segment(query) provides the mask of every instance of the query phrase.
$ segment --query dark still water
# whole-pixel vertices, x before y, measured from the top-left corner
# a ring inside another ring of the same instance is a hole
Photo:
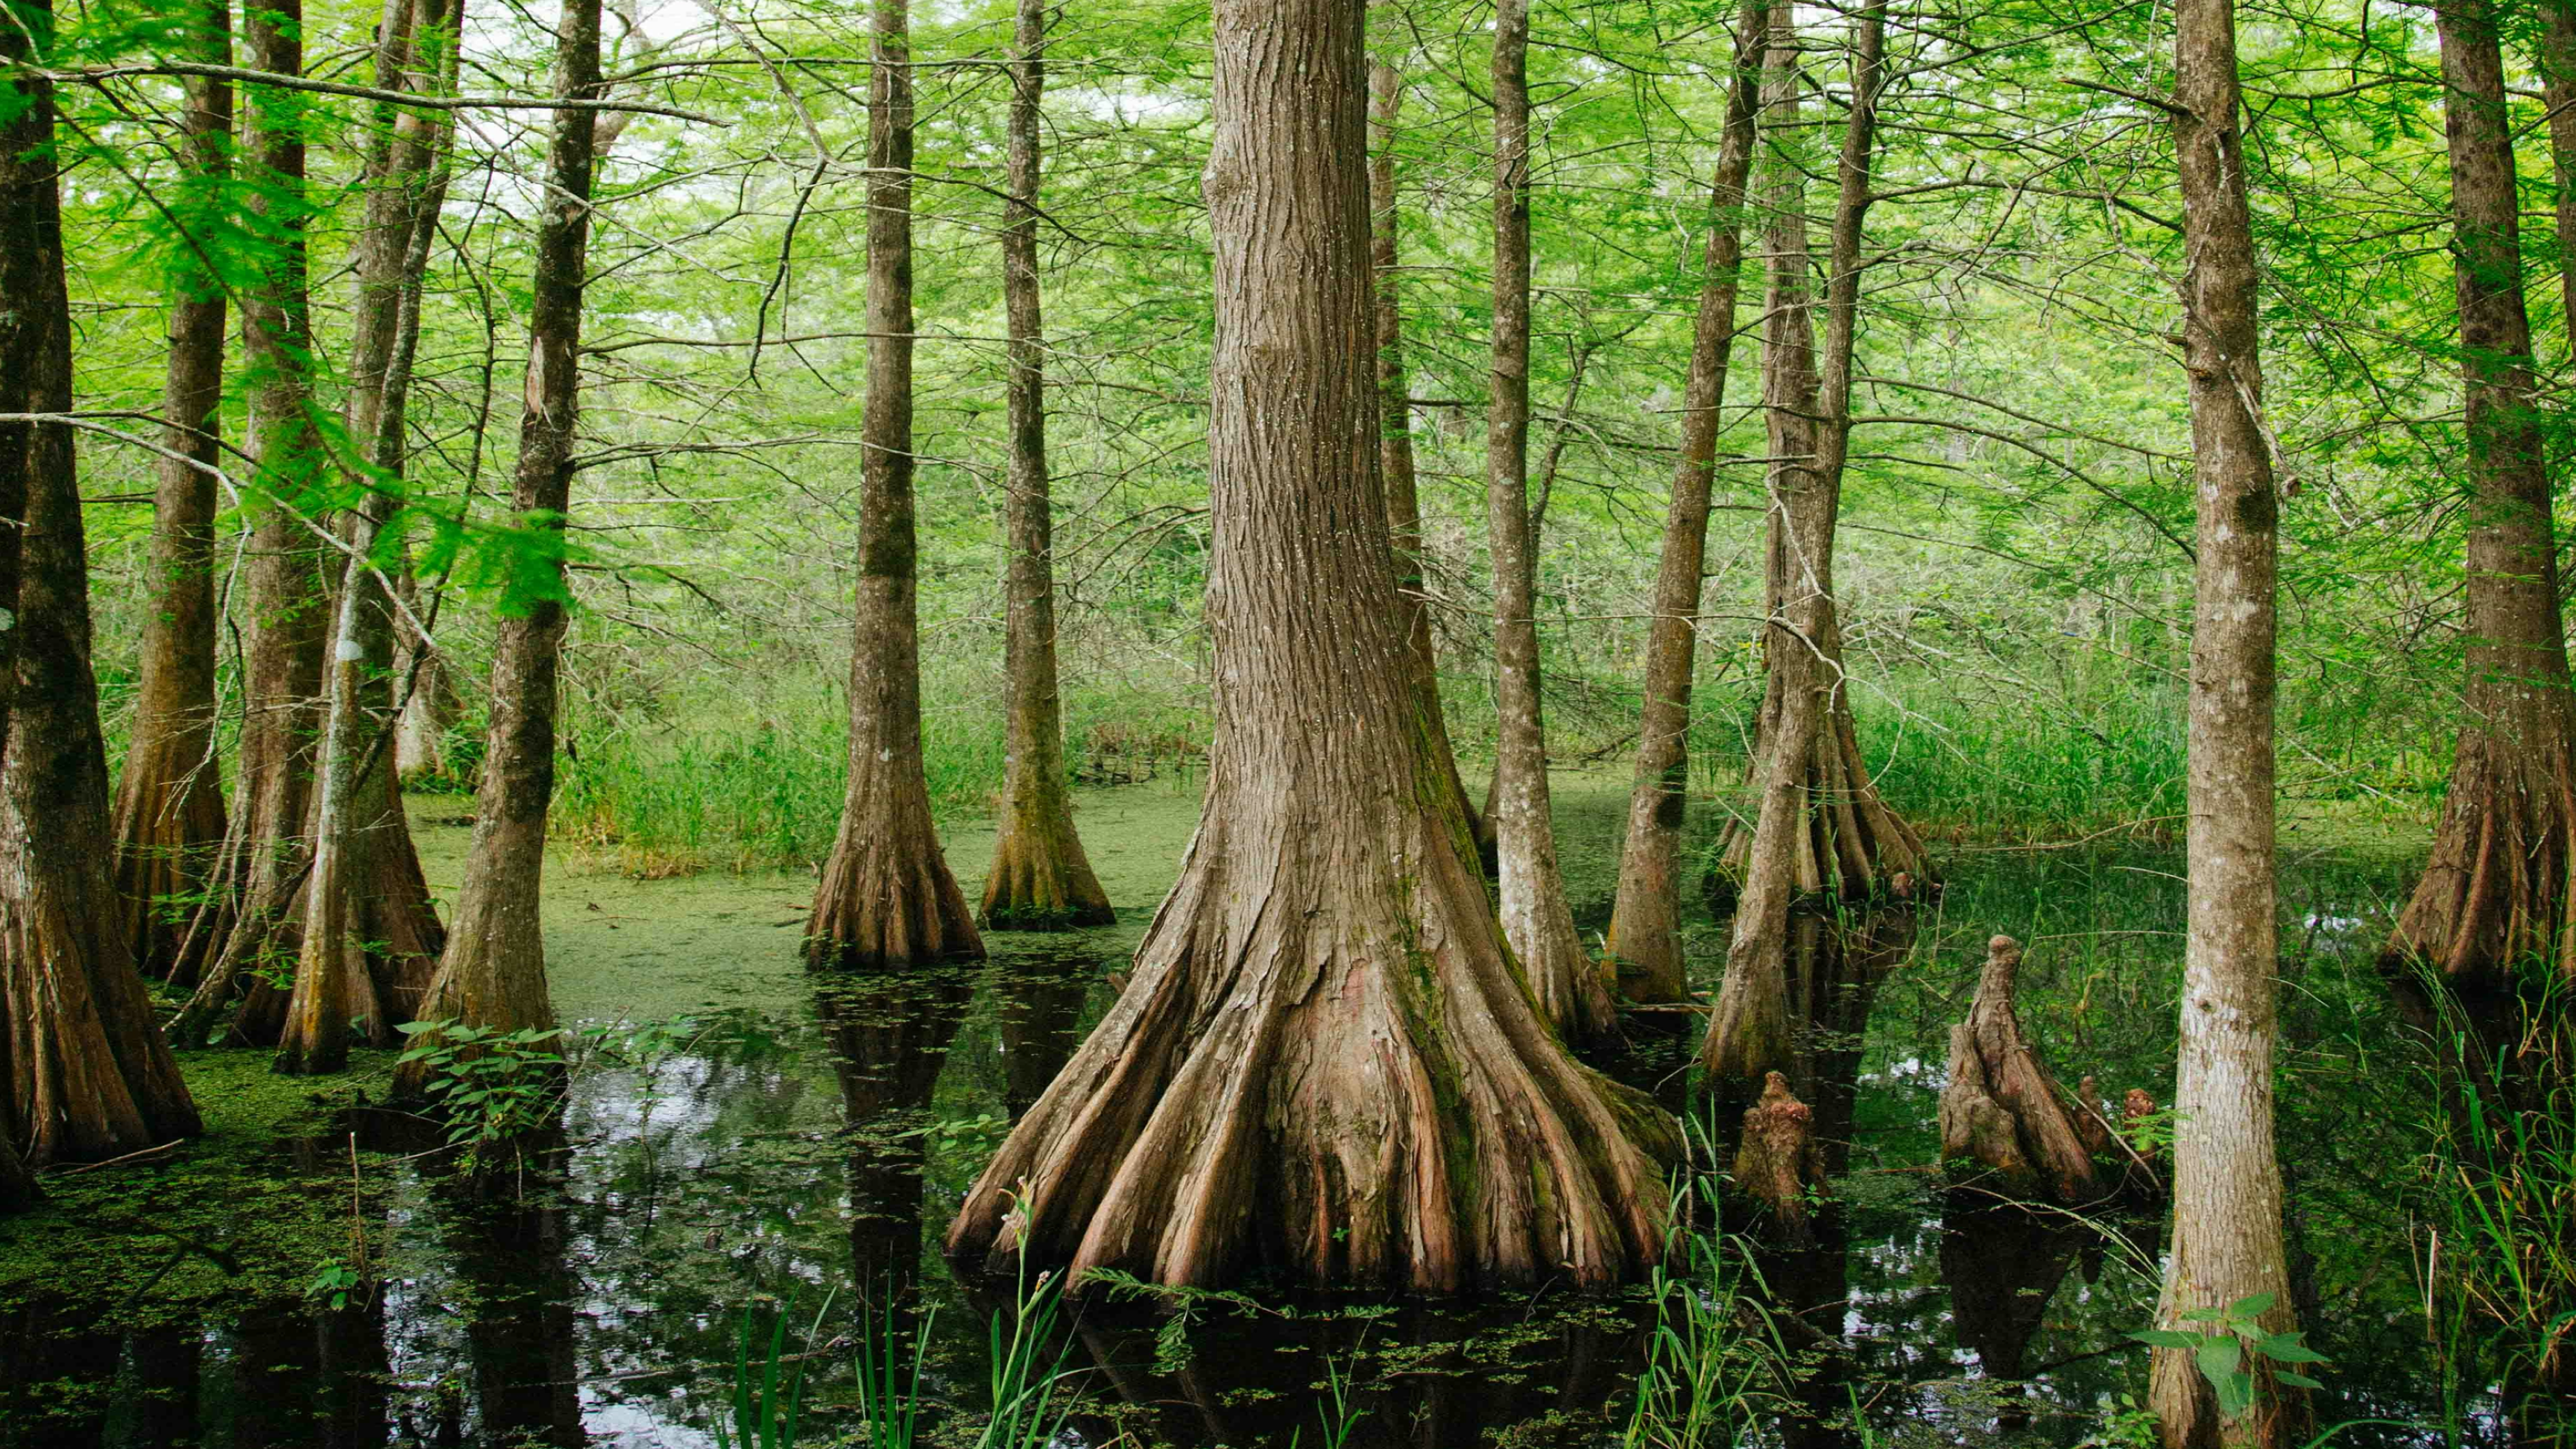
[[[955,1281],[937,1251],[949,1215],[980,1164],[1105,1006],[1135,926],[1083,937],[994,936],[995,959],[968,971],[891,980],[805,978],[779,917],[792,884],[734,885],[630,884],[603,909],[576,878],[554,905],[597,929],[554,941],[571,1018],[621,1025],[587,1045],[553,1139],[500,1183],[464,1182],[402,1116],[335,1097],[305,1103],[287,1134],[218,1136],[190,1151],[225,1162],[121,1168],[60,1180],[59,1206],[0,1227],[0,1445],[708,1445],[727,1406],[747,1308],[762,1357],[777,1314],[809,1366],[808,1445],[852,1431],[854,1335],[882,1329],[882,1305],[929,1327],[923,1442],[970,1443],[987,1403],[988,1321],[1009,1303]],[[1933,1123],[1949,1027],[1966,1009],[1986,937],[2002,930],[2029,942],[2021,1016],[2057,1076],[2169,1100],[2182,886],[2170,851],[1961,853],[1946,898],[1907,921],[1874,924],[1877,947],[1815,968],[1800,1086],[1828,1137],[1834,1196],[1798,1249],[1715,1236],[1733,1354],[1767,1372],[1696,1442],[1815,1445],[2123,1443],[2122,1396],[2144,1396],[2145,1354],[2124,1336],[2151,1319],[2162,1228],[2153,1217],[2032,1213],[1942,1191]],[[1084,1301],[1057,1343],[1083,1394],[1060,1445],[1604,1445],[1624,1442],[1651,1317],[1643,1293],[1600,1299],[1553,1291],[1464,1304],[1318,1301],[1251,1286],[1241,1299]],[[2428,1057],[2367,961],[2407,866],[2366,852],[2298,855],[2285,891],[2283,1124],[2294,1275],[2331,1392],[2320,1420],[2387,1419],[2337,1436],[2348,1444],[2509,1443],[2509,1430],[2460,1351],[2427,1340],[2425,1226],[2410,1203],[2434,1098]],[[1680,1105],[1689,1040],[1643,1034],[1611,1069]],[[200,1095],[303,1093],[248,1064],[200,1068]],[[655,951],[646,896],[681,890],[698,935]],[[1713,973],[1723,936],[1703,920],[1694,950]]]

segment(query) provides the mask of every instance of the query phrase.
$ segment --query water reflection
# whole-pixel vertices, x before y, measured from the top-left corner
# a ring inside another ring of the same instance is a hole
[[[954,969],[833,975],[816,988],[815,1004],[842,1099],[847,1166],[852,1283],[870,1300],[880,1291],[908,1298],[920,1275],[923,1255],[924,1169],[929,1136],[937,1127],[926,1113],[973,989],[970,979]]]

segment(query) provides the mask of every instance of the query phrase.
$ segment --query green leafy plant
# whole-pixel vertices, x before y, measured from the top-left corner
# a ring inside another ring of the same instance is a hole
[[[1695,1235],[1690,1239],[1688,1271],[1677,1274],[1658,1267],[1648,1290],[1655,1317],[1647,1342],[1647,1364],[1637,1380],[1628,1418],[1618,1442],[1622,1449],[1693,1449],[1706,1444],[1731,1443],[1756,1414],[1779,1402],[1778,1386],[1785,1381],[1789,1355],[1757,1293],[1745,1291],[1755,1280],[1750,1265],[1730,1266],[1723,1241]]]
[[[320,1262],[305,1290],[305,1297],[312,1302],[325,1303],[333,1312],[344,1310],[354,1295],[361,1291],[364,1285],[364,1276],[345,1260],[335,1257]]]
[[[2302,1332],[2270,1333],[2258,1321],[2277,1299],[2269,1292],[2247,1296],[2225,1306],[2187,1310],[2179,1315],[2180,1322],[2207,1326],[2187,1329],[2150,1329],[2133,1332],[2129,1337],[2153,1347],[2188,1351],[2204,1379],[2212,1386],[2222,1418],[2236,1419],[2250,1411],[2256,1403],[2259,1371],[2268,1365],[2275,1381],[2292,1388],[2317,1389],[2324,1385],[2290,1366],[2327,1363],[2326,1358],[2304,1344]]]
[[[445,1120],[450,1144],[477,1150],[487,1149],[546,1124],[558,1103],[565,1058],[559,1049],[564,1031],[525,1028],[509,1032],[444,1020],[408,1022],[397,1028],[413,1039],[398,1062],[428,1064],[424,1092]]]
[[[773,1312],[761,1357],[756,1362],[752,1353],[761,1336],[755,1330],[753,1305],[746,1302],[741,1316],[728,1415],[717,1415],[710,1424],[720,1449],[793,1449],[803,1428],[804,1360],[810,1356],[832,1299],[828,1295],[806,1334],[806,1352],[792,1356],[787,1352],[788,1311]]]

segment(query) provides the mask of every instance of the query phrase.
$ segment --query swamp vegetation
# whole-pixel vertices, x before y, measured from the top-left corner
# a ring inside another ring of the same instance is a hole
[[[2576,1436],[2576,710],[2565,645],[2559,510],[2576,342],[2576,2],[2328,0],[1602,0],[866,0],[0,1],[0,1445],[1246,1446],[2568,1446]]]

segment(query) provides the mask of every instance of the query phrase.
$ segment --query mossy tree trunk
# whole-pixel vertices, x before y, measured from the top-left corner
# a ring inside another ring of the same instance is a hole
[[[1854,16],[1850,98],[1840,152],[1826,291],[1827,331],[1823,369],[1816,367],[1808,273],[1810,255],[1795,137],[1801,88],[1800,47],[1791,6],[1773,9],[1765,59],[1764,110],[1773,133],[1764,364],[1770,455],[1767,567],[1772,622],[1764,635],[1769,677],[1752,766],[1761,801],[1755,827],[1736,841],[1741,888],[1722,988],[1699,1061],[1711,1075],[1751,1083],[1784,1063],[1791,1048],[1785,986],[1789,912],[1798,896],[1833,890],[1848,898],[1911,894],[1930,871],[1919,840],[1881,801],[1859,757],[1834,597],[1832,560],[1850,425],[1850,393],[1879,95],[1884,82],[1885,4],[1871,2]]]
[[[1357,0],[1221,0],[1216,16],[1214,137],[1204,182],[1216,244],[1211,460],[1216,731],[1203,820],[1120,999],[986,1168],[950,1230],[950,1250],[989,1263],[1123,1269],[1153,1282],[1209,1285],[1263,1263],[1298,1282],[1442,1291],[1551,1278],[1592,1286],[1633,1278],[1661,1256],[1666,1225],[1663,1173],[1679,1147],[1673,1122],[1643,1098],[1576,1064],[1536,1010],[1509,954],[1423,729],[1394,591],[1373,381],[1365,148],[1364,6]]]
[[[2187,1330],[2190,1315],[2268,1294],[2260,1327],[2274,1335],[2298,1328],[2283,1235],[2284,1189],[2274,1136],[2277,943],[2274,728],[2278,493],[2261,404],[2257,280],[2239,112],[2233,0],[2181,0],[2176,9],[2175,144],[2185,211],[2184,364],[2189,377],[2197,506],[2195,607],[2188,720],[2189,887],[2175,1101],[2174,1212],[2158,1326]],[[2276,1381],[2273,1358],[2254,1359],[2254,1402],[2241,1412],[2223,1412],[2190,1349],[2156,1349],[2149,1393],[2167,1449],[2204,1445],[2274,1446],[2306,1442],[2311,1428],[2306,1396]],[[2446,73],[2460,85],[2458,18],[2446,10],[2440,20]],[[2483,39],[2499,140],[2504,103],[2492,29]],[[2502,183],[2508,232],[2513,194],[2509,169]]]
[[[2439,6],[2466,422],[2468,508],[2465,718],[2429,861],[2385,948],[2390,961],[2429,963],[2458,981],[2494,983],[2533,959],[2576,970],[2576,923],[2569,919],[2570,831],[2576,828],[2576,728],[2563,635],[2542,413],[2535,393],[2530,329],[2522,285],[2516,177],[2496,16],[2482,0]]]
[[[388,1045],[426,988],[444,943],[393,779],[393,601],[378,566],[378,540],[400,504],[403,406],[418,314],[406,301],[421,285],[409,264],[427,262],[427,245],[415,248],[423,212],[437,191],[445,126],[438,112],[380,110],[381,143],[368,161],[364,229],[359,237],[350,381],[343,419],[347,447],[364,450],[346,469],[360,492],[340,531],[348,552],[340,571],[327,682],[328,710],[319,758],[312,865],[303,889],[296,972],[280,1030],[278,1067],[293,1072],[329,1072],[343,1067],[352,1030],[374,1045]],[[378,32],[377,86],[427,93],[437,85],[456,24],[446,0],[388,0]]]
[[[1615,1012],[1601,971],[1582,946],[1565,893],[1555,844],[1545,746],[1541,651],[1536,621],[1538,525],[1530,508],[1527,469],[1531,290],[1529,99],[1526,66],[1528,19],[1526,0],[1497,0],[1492,68],[1494,168],[1491,370],[1486,467],[1488,518],[1493,569],[1497,729],[1496,810],[1501,918],[1506,937],[1544,1016],[1571,1039],[1594,1040],[1615,1029]]]
[[[905,0],[872,0],[866,301],[867,369],[853,652],[849,684],[848,779],[841,821],[809,918],[806,958],[813,967],[877,968],[926,961],[981,958],[984,951],[967,904],[943,856],[931,814],[921,740],[913,438],[913,333],[911,190],[914,121]]]
[[[560,542],[532,540],[500,619],[494,655],[485,762],[478,791],[475,826],[444,954],[416,1015],[423,1021],[450,1021],[507,1032],[552,1030],[555,1020],[547,984],[540,911],[545,835],[553,783],[561,649],[569,609]],[[543,534],[565,528],[578,419],[580,336],[596,150],[593,109],[555,111],[532,287],[526,390],[512,495],[521,527]],[[565,0],[558,23],[554,92],[563,99],[599,99],[607,92],[601,78],[600,0]],[[415,1095],[423,1085],[427,1064],[415,1061],[396,1075],[397,1092]]]
[[[224,291],[205,254],[190,244],[173,252],[160,444],[166,455],[156,460],[153,534],[147,570],[148,592],[133,721],[112,817],[118,889],[139,968],[150,976],[168,976],[177,957],[187,908],[201,895],[225,836],[225,812],[216,733],[217,611],[214,549],[227,308]],[[188,78],[178,144],[183,167],[174,204],[184,217],[203,223],[219,216],[231,167],[233,91],[226,79]],[[192,57],[219,66],[231,64],[229,5],[218,0],[185,14],[183,34]]]
[[[1480,858],[1492,870],[1497,848],[1490,819],[1468,795],[1446,724],[1440,689],[1437,639],[1427,597],[1423,534],[1413,444],[1409,375],[1405,360],[1400,272],[1400,218],[1395,143],[1404,90],[1402,72],[1382,60],[1372,60],[1370,75],[1370,180],[1377,379],[1382,430],[1381,463],[1397,572],[1400,619],[1418,676],[1414,684],[1434,752],[1433,770],[1450,782]]]
[[[1735,36],[1735,77],[1711,189],[1710,221],[1692,347],[1683,392],[1680,448],[1664,526],[1646,658],[1637,761],[1608,942],[1623,996],[1643,1002],[1682,1001],[1688,992],[1680,939],[1680,865],[1688,782],[1687,740],[1720,414],[1735,334],[1743,248],[1744,215],[1769,18],[1765,0],[1747,0]]]
[[[243,721],[238,745],[231,823],[205,899],[189,922],[170,979],[194,993],[168,1029],[175,1045],[198,1046],[236,1004],[255,1039],[275,1030],[285,997],[269,979],[294,958],[297,923],[292,905],[310,864],[309,830],[329,608],[323,544],[314,529],[327,501],[312,381],[313,348],[308,291],[306,149],[310,96],[283,88],[253,86],[244,95],[251,222],[261,244],[258,276],[242,297],[242,342],[253,484],[260,515],[249,540],[243,588],[250,632],[242,666]],[[283,0],[244,12],[245,53],[251,68],[287,76],[303,73],[303,20],[299,0]]]
[[[107,768],[92,661],[87,559],[72,433],[66,422],[0,421],[0,608],[11,627],[0,631],[0,1079],[10,1172],[0,1190],[24,1198],[23,1170],[58,1161],[106,1159],[196,1133],[198,1114],[153,1021],[150,1001],[135,968],[114,879]],[[19,70],[51,52],[53,14],[45,3],[21,3],[0,33],[0,334],[0,415],[64,415],[73,407],[72,324],[65,279],[52,82]]]
[[[1041,116],[1047,19],[1046,0],[1017,0],[1007,143],[1009,201],[1002,241],[1008,335],[1008,423],[1011,442],[1007,481],[1006,761],[997,839],[981,905],[982,922],[990,929],[1062,929],[1109,924],[1115,915],[1080,843],[1070,804],[1062,733],[1052,555],[1052,502],[1045,446],[1044,355],[1037,240],[1041,161]]]

